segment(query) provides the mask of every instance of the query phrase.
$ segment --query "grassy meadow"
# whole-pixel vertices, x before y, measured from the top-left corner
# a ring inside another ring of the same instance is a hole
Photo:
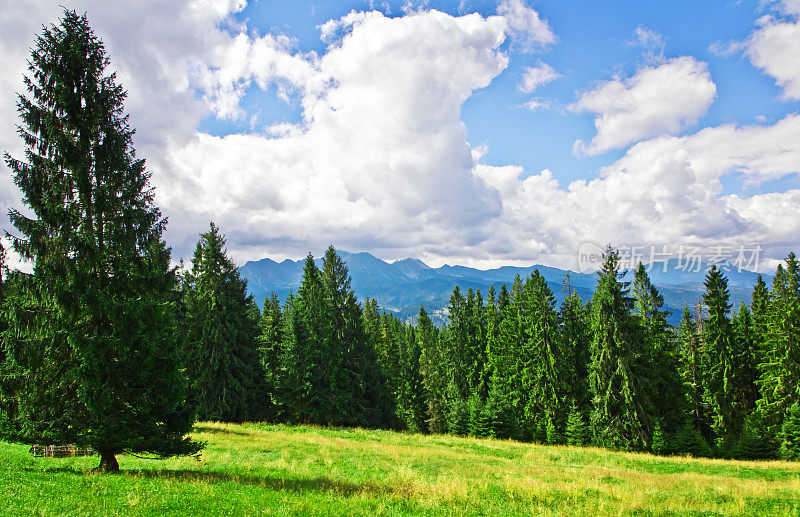
[[[611,452],[599,449],[533,445],[507,441],[440,436],[425,436],[391,432],[257,424],[237,425],[198,422],[192,435],[208,444],[201,458],[148,459],[119,455],[121,474],[103,475],[90,472],[100,462],[97,457],[61,458],[33,458],[25,445],[0,442],[0,511],[10,515],[311,515],[516,515],[521,514],[630,515],[668,514],[675,515],[800,515],[800,463],[754,462],[658,457],[645,454]]]

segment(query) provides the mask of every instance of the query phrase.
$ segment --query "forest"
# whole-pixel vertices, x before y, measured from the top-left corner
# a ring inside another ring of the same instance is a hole
[[[793,253],[778,267],[771,290],[761,279],[754,287],[751,304],[731,310],[725,273],[714,266],[707,273],[701,307],[684,310],[679,328],[668,326],[661,297],[641,263],[628,282],[617,252],[609,246],[593,297],[585,302],[571,292],[557,308],[552,291],[538,272],[496,292],[452,291],[445,326],[437,328],[422,308],[415,324],[403,323],[368,298],[361,307],[349,285],[346,267],[331,246],[326,253],[321,271],[308,255],[300,289],[282,303],[274,295],[266,300],[260,316],[224,249],[224,240],[214,225],[198,242],[191,270],[184,278],[186,360],[200,419],[229,421],[266,420],[278,422],[402,429],[418,432],[505,438],[551,444],[596,445],[617,449],[753,459],[776,458],[796,459],[799,423],[797,352],[800,268]],[[568,276],[563,289],[570,290]]]
[[[749,305],[732,308],[725,273],[713,265],[707,273],[701,306],[684,310],[679,328],[668,325],[662,299],[642,263],[632,274],[621,269],[618,251],[608,246],[592,299],[583,301],[564,279],[565,299],[561,306],[538,271],[494,292],[452,291],[445,325],[437,328],[422,308],[415,323],[402,322],[369,300],[358,301],[344,262],[330,246],[320,269],[309,254],[300,287],[284,301],[273,295],[257,307],[226,247],[224,233],[213,223],[200,237],[190,264],[176,268],[163,235],[167,222],[156,205],[149,172],[132,147],[134,133],[122,108],[126,93],[107,69],[110,60],[85,18],[67,10],[59,25],[43,29],[32,52],[26,86],[17,103],[25,157],[4,156],[26,208],[9,212],[14,231],[5,233],[15,253],[34,264],[32,273],[4,268],[0,294],[0,431],[6,439],[91,446],[100,456],[100,471],[118,471],[117,453],[146,453],[161,457],[198,454],[204,445],[188,436],[196,420],[227,422],[268,422],[445,433],[554,444],[586,445],[668,454],[751,459],[800,458],[800,264],[792,252],[777,269],[771,287],[759,278]]]

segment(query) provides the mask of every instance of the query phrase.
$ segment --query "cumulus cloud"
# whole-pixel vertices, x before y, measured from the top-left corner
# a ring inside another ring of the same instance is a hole
[[[560,74],[547,64],[540,61],[537,66],[531,67],[526,67],[522,77],[522,80],[518,87],[521,92],[530,93],[540,86],[544,85],[560,77]]]
[[[787,1],[779,4],[782,13],[789,15],[789,19],[783,19],[771,16],[765,16],[760,21],[760,27],[751,34],[744,44],[746,54],[754,65],[775,79],[775,81],[783,90],[783,99],[800,99],[800,36],[800,2],[794,1]]]
[[[576,102],[569,107],[574,111],[595,113],[595,125],[598,132],[587,145],[581,140],[576,141],[574,149],[577,153],[593,155],[624,146],[644,139],[666,134],[675,134],[694,124],[708,109],[716,95],[716,87],[711,78],[706,65],[690,56],[685,56],[669,60],[657,66],[647,66],[638,71],[634,76],[602,82],[594,89],[584,92]]]
[[[523,254],[543,253],[555,260],[560,256],[563,265],[576,267],[575,254],[581,243],[592,240],[631,245],[726,244],[731,246],[761,243],[769,251],[781,255],[780,245],[792,242],[800,228],[800,222],[794,215],[800,194],[797,190],[742,198],[735,195],[722,195],[721,177],[734,172],[744,172],[756,183],[800,172],[800,115],[791,115],[772,126],[723,126],[708,128],[684,137],[661,137],[637,144],[616,162],[601,169],[597,179],[575,181],[563,188],[549,170],[527,176],[522,168],[514,166],[498,167],[478,165],[477,172],[502,195],[503,215],[495,220],[490,249],[505,249],[512,257],[521,249]]]
[[[556,36],[550,28],[548,22],[540,17],[537,11],[529,7],[521,0],[501,0],[497,9],[497,13],[506,19],[512,36],[522,51],[532,51],[550,45],[556,41]]]
[[[484,18],[476,14],[454,17],[433,10],[391,19],[379,12],[353,13],[320,28],[330,44],[325,54],[309,62],[308,74],[295,82],[302,90],[303,123],[299,126],[275,128],[270,135],[253,134],[216,137],[201,134],[187,146],[171,150],[171,169],[178,171],[173,180],[164,182],[162,200],[173,212],[201,218],[212,216],[235,237],[241,234],[253,241],[253,255],[263,255],[273,242],[285,253],[300,254],[332,242],[352,249],[405,247],[440,248],[482,240],[486,221],[500,214],[500,197],[473,172],[474,160],[460,116],[461,105],[475,89],[483,88],[507,66],[508,57],[498,50],[505,38],[506,22],[500,17]]]

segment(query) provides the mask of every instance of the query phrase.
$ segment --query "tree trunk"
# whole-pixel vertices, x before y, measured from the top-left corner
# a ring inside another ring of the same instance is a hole
[[[103,473],[111,473],[119,471],[119,465],[117,461],[113,452],[105,451],[101,451],[101,461],[99,466],[94,470]]]

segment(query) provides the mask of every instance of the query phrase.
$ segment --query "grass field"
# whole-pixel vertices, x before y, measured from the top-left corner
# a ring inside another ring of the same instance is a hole
[[[781,462],[749,462],[657,457],[645,454],[611,452],[599,449],[545,446],[482,439],[414,435],[391,432],[264,425],[235,425],[199,423],[193,436],[208,443],[201,459],[187,458],[152,460],[123,455],[118,458],[122,472],[114,476],[91,473],[99,458],[32,458],[25,445],[0,442],[0,511],[12,515],[271,515],[512,515],[519,514],[638,515],[659,514],[682,515],[800,515],[800,464]]]

